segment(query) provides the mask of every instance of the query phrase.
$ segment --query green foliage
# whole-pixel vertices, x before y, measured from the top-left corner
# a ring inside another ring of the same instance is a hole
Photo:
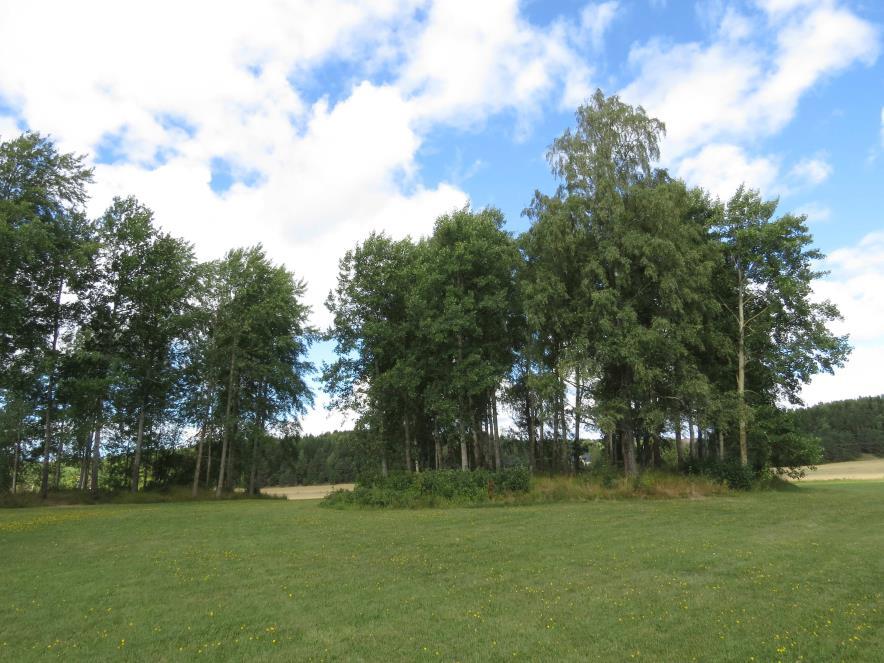
[[[812,407],[796,410],[792,414],[796,428],[806,434],[820,438],[825,461],[843,461],[857,459],[863,454],[884,456],[884,395],[819,404]]]
[[[692,459],[687,460],[683,467],[683,471],[688,474],[708,477],[729,487],[738,490],[748,490],[761,486],[770,474],[766,471],[757,469],[750,465],[742,465],[737,458],[721,461],[714,459]]]
[[[480,470],[468,472],[457,470],[442,470],[417,473],[391,473],[387,477],[373,476],[360,479],[353,491],[337,491],[325,498],[322,503],[327,506],[340,506],[353,505],[381,507],[409,508],[450,504],[469,504],[487,501],[500,495],[529,492],[531,485],[530,471],[525,467],[517,466],[500,471]]]

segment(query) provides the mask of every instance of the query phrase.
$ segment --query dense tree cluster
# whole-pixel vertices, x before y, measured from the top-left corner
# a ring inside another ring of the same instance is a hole
[[[853,460],[865,454],[884,456],[884,396],[875,396],[820,404],[815,406],[795,411],[793,415],[797,429],[807,434],[817,436],[821,441],[825,460],[833,461]]]
[[[253,491],[258,452],[270,431],[292,426],[292,415],[303,411],[312,398],[304,377],[310,367],[304,359],[311,333],[302,299],[304,284],[283,268],[270,263],[260,246],[234,250],[218,261],[198,264],[188,244],[157,229],[151,210],[133,198],[117,198],[99,219],[88,219],[83,208],[92,174],[81,157],[59,153],[50,139],[29,133],[0,144],[0,416],[0,445],[6,460],[2,479],[15,490],[24,462],[38,456],[41,463],[40,487],[43,494],[60,483],[64,467],[77,467],[76,485],[82,489],[127,485],[132,490],[169,477],[170,451],[196,437],[198,442],[193,479],[194,492],[200,475],[220,493],[236,477],[247,476]]]
[[[810,298],[817,258],[803,216],[775,216],[777,201],[763,201],[757,192],[740,188],[726,204],[654,167],[664,126],[643,111],[598,93],[577,112],[577,126],[554,141],[547,156],[561,186],[549,196],[538,191],[527,211],[531,227],[518,238],[506,233],[499,211],[462,209],[439,218],[431,236],[416,242],[374,234],[343,257],[337,288],[328,299],[338,359],[324,368],[324,379],[337,404],[357,412],[360,427],[372,433],[382,472],[395,467],[500,467],[499,402],[505,403],[535,467],[550,471],[577,470],[584,429],[602,433],[609,459],[634,476],[642,465],[659,464],[664,445],[675,443],[677,458],[736,458],[741,465],[796,465],[813,459],[806,444],[797,444],[778,416],[780,403],[799,403],[799,388],[814,374],[841,365],[848,351],[847,341],[828,332],[827,323],[839,316],[833,305]]]
[[[577,111],[576,126],[553,141],[547,157],[560,186],[552,193],[536,192],[526,212],[531,227],[517,238],[506,231],[500,211],[464,208],[439,217],[430,236],[416,241],[373,234],[342,257],[337,285],[326,300],[334,322],[325,335],[335,343],[337,358],[323,367],[322,378],[334,404],[357,413],[356,432],[311,455],[312,470],[297,464],[314,442],[297,441],[297,417],[311,401],[306,350],[315,333],[308,327],[303,282],[269,261],[260,246],[233,250],[220,260],[198,264],[188,244],[157,229],[151,210],[133,198],[118,198],[99,219],[88,219],[83,208],[92,174],[81,157],[59,153],[50,140],[31,132],[0,146],[0,480],[15,487],[24,462],[39,459],[43,493],[73,467],[80,489],[127,485],[131,490],[191,473],[194,493],[203,482],[219,493],[237,483],[252,491],[263,481],[342,480],[367,463],[379,469],[496,468],[521,457],[542,471],[575,471],[588,433],[604,440],[605,456],[629,475],[658,462],[671,445],[678,460],[732,458],[744,466],[795,465],[813,456],[781,416],[780,405],[799,402],[799,389],[813,374],[840,366],[848,351],[847,341],[826,329],[838,310],[810,297],[817,252],[802,216],[776,214],[777,204],[741,187],[725,204],[656,168],[663,123],[599,91]]]

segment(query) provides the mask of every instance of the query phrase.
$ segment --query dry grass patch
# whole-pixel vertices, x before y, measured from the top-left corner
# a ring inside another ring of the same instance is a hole
[[[812,470],[807,469],[803,481],[840,480],[884,480],[884,458],[867,457],[861,460],[823,464]]]
[[[304,486],[284,486],[268,487],[260,489],[262,494],[277,497],[284,497],[289,500],[300,500],[321,499],[336,490],[353,490],[355,484],[349,483],[344,484],[335,484]]]

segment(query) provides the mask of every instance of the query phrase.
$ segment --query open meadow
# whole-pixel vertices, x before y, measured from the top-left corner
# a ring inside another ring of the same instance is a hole
[[[333,510],[308,501],[266,500],[3,510],[0,514],[0,552],[3,593],[0,602],[0,660],[49,660],[346,660],[826,660],[877,661],[884,651],[884,481],[805,484],[781,491],[687,500],[627,500],[517,507],[409,510]]]

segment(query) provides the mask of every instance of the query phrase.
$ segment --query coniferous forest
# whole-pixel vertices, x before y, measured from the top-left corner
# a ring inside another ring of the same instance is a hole
[[[811,298],[819,258],[804,218],[784,210],[743,187],[723,202],[658,168],[664,123],[600,91],[577,110],[574,127],[552,141],[547,157],[558,188],[526,193],[528,230],[515,237],[496,208],[453,210],[439,217],[429,237],[396,239],[375,231],[341,257],[337,284],[326,300],[334,322],[328,330],[312,329],[304,299],[307,278],[270,261],[260,246],[233,248],[219,260],[197,262],[192,245],[161,230],[146,201],[119,197],[96,219],[84,210],[93,176],[85,157],[60,152],[50,138],[33,132],[0,142],[0,485],[7,490],[66,486],[91,491],[184,484],[221,493],[238,487],[252,493],[263,483],[349,480],[359,471],[493,468],[524,461],[536,472],[579,472],[587,443],[593,442],[593,458],[632,476],[649,466],[727,463],[750,469],[793,468],[821,460],[819,434],[837,429],[838,440],[825,448],[830,459],[881,449],[838,419],[835,405],[794,416],[802,388],[815,374],[840,367],[849,352],[848,340],[829,331],[837,308]],[[313,439],[300,436],[298,420],[313,403],[309,377],[318,374],[334,405],[355,414],[356,430]],[[308,361],[308,346],[318,338],[333,342],[337,359],[317,368]],[[814,412],[831,412],[822,424]]]

